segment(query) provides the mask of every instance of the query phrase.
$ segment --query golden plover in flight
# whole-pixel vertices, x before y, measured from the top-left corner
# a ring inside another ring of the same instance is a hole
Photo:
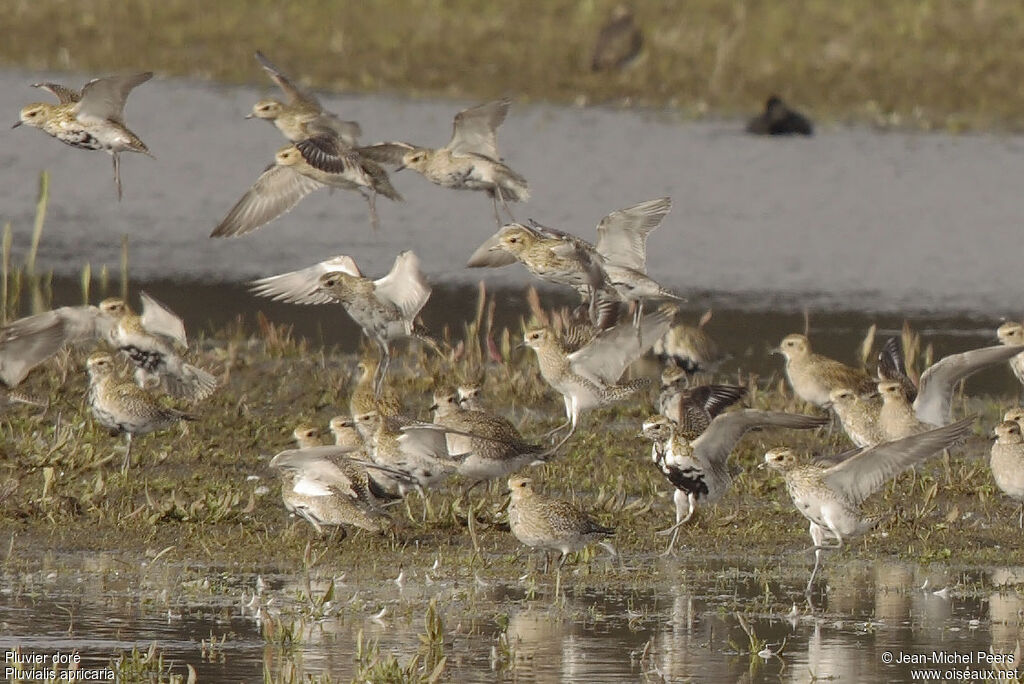
[[[1000,343],[1009,346],[1018,346],[1024,344],[1024,324],[1015,321],[1003,323],[997,330],[997,336]],[[1012,371],[1019,381],[1024,385],[1024,352],[1011,358],[1009,362]]]
[[[678,386],[677,372],[685,379],[685,372],[677,366],[668,366],[662,374],[662,389],[659,399],[659,412],[674,422],[679,430],[689,439],[694,439],[701,434],[718,414],[744,397],[747,391],[745,387],[730,385],[706,385],[689,388]]]
[[[243,195],[211,233],[211,237],[233,237],[246,234],[272,221],[292,209],[306,196],[316,190],[327,187],[358,191],[367,202],[372,226],[376,228],[379,223],[375,207],[376,194],[381,194],[394,201],[402,201],[401,197],[393,187],[384,169],[345,145],[336,137],[324,134],[305,139],[280,149],[276,154],[274,164],[267,167],[248,191]]]
[[[680,367],[688,374],[713,374],[720,366],[729,356],[721,351],[714,339],[707,332],[705,327],[712,317],[712,311],[708,310],[701,317],[697,325],[676,324],[672,326],[665,336],[656,342],[653,351],[663,362]]]
[[[644,300],[678,300],[682,299],[646,275],[646,240],[648,235],[659,226],[671,207],[670,198],[659,198],[609,213],[597,226],[598,240],[596,245],[574,235],[532,222],[528,225],[517,223],[508,224],[478,247],[467,263],[468,267],[502,267],[518,261],[541,280],[574,287],[589,306],[592,320],[597,325],[599,309],[603,302],[620,301],[635,305],[634,322],[638,327]]]
[[[901,472],[962,441],[970,434],[973,417],[944,427],[858,451],[850,456],[840,455],[841,460],[835,465],[801,464],[793,450],[785,447],[770,450],[765,455],[765,465],[782,473],[789,493],[798,510],[810,521],[809,531],[815,548],[815,565],[805,591],[810,594],[814,578],[820,566],[823,549],[841,547],[846,539],[863,533],[874,527],[877,521],[865,519],[860,509],[861,503]],[[826,537],[835,538],[835,546],[824,546]]]
[[[637,335],[631,325],[624,324],[602,331],[578,349],[568,348],[560,337],[551,329],[540,328],[526,331],[523,342],[536,352],[541,375],[549,385],[563,396],[567,421],[554,431],[569,427],[569,431],[560,444],[568,440],[576,430],[582,412],[628,398],[649,385],[649,378],[639,378],[618,385],[619,378],[667,329],[674,314],[673,310],[663,308],[644,317],[641,322],[641,335]]]
[[[947,356],[932,365],[922,373],[915,398],[912,404],[913,412],[921,423],[932,426],[943,426],[952,422],[953,391],[958,383],[976,372],[992,365],[1005,362],[1020,353],[1024,353],[1024,345],[994,345]],[[897,345],[886,349],[899,357],[886,365],[891,368],[903,368],[902,349]],[[901,389],[912,383],[905,377],[899,383]],[[910,397],[901,391],[905,399],[909,401]]]
[[[319,535],[323,526],[354,526],[376,534],[382,533],[390,528],[392,521],[381,509],[378,497],[373,492],[374,482],[363,462],[350,458],[347,449],[334,446],[315,446],[280,452],[271,460],[270,466],[280,471],[282,482],[282,496],[286,509],[300,516],[311,524]],[[401,473],[389,473],[394,476]]]
[[[607,21],[603,26],[596,40],[591,62],[591,70],[595,72],[622,69],[636,58],[642,47],[642,34],[640,28],[635,24],[632,10],[623,3],[614,7]]]
[[[588,515],[567,502],[545,496],[534,491],[531,478],[515,476],[509,479],[508,484],[511,493],[508,514],[511,531],[520,542],[531,548],[542,548],[545,552],[545,574],[548,569],[548,551],[553,550],[560,551],[559,568],[564,564],[567,555],[614,534],[614,528],[602,526]],[[614,555],[614,548],[604,545]]]
[[[875,397],[862,397],[850,388],[838,388],[830,392],[830,401],[823,406],[832,409],[838,417],[846,434],[857,447],[871,447],[888,440],[881,424],[880,415],[882,407]]]
[[[298,86],[264,56],[260,51],[256,51],[255,57],[271,79],[281,90],[287,98],[287,103],[274,99],[262,99],[254,105],[251,112],[246,118],[256,118],[269,121],[290,141],[294,143],[325,133],[338,138],[345,146],[353,147],[362,132],[358,122],[341,120],[338,116],[323,109],[318,99],[310,92]]]
[[[126,434],[127,444],[122,471],[127,472],[130,462],[133,435],[142,435],[166,428],[182,420],[191,421],[197,418],[182,411],[161,405],[147,390],[117,376],[112,355],[103,352],[91,354],[87,362],[89,381],[88,400],[93,415],[99,424],[110,430],[112,435]]]
[[[137,152],[152,156],[147,147],[138,136],[125,126],[123,114],[126,99],[132,89],[150,79],[152,71],[126,76],[114,76],[92,80],[85,84],[80,92],[55,83],[37,83],[32,86],[47,90],[58,98],[59,104],[33,103],[21,109],[19,121],[13,127],[23,124],[38,128],[68,145],[82,149],[104,150],[112,155],[115,181],[119,201],[122,196],[119,153],[125,151]]]
[[[104,341],[126,354],[136,366],[136,379],[141,386],[161,386],[172,396],[195,401],[209,396],[217,386],[216,378],[206,371],[183,360],[178,350],[188,347],[183,322],[172,311],[143,291],[140,295],[143,308],[142,315],[135,314],[121,298],[107,298],[97,306],[63,307],[14,321],[0,330],[0,380],[11,386],[17,385],[36,366],[55,355],[65,345],[97,340]]]
[[[461,406],[458,393],[444,387],[434,392],[432,409],[435,413],[434,424],[461,432],[446,434],[449,453],[467,455],[458,467],[458,472],[470,482],[475,483],[508,476],[533,462],[545,460],[552,452],[549,448],[527,442],[513,424],[503,417],[478,410],[470,410]]]
[[[681,528],[693,516],[699,501],[714,503],[722,497],[731,485],[732,478],[727,468],[728,458],[743,435],[750,430],[768,427],[778,427],[796,429],[813,429],[828,423],[827,418],[752,409],[745,409],[718,415],[697,437],[691,437],[667,418],[660,415],[649,418],[643,425],[641,434],[653,442],[651,456],[654,463],[675,489],[673,496],[676,515],[676,524],[658,534],[672,534],[666,555],[671,553]]]
[[[1021,425],[1015,421],[1004,421],[994,428],[996,439],[991,448],[990,467],[997,486],[1008,496],[1021,503],[1019,514],[1019,527],[1024,528],[1024,438],[1021,431]]]
[[[301,270],[256,280],[252,284],[254,293],[281,301],[302,304],[340,303],[369,339],[377,344],[381,357],[374,384],[375,393],[379,395],[390,360],[390,341],[405,337],[414,337],[437,350],[437,345],[418,326],[416,318],[430,296],[431,290],[419,267],[419,260],[412,251],[405,251],[398,255],[390,272],[383,277],[375,280],[363,277],[354,261],[349,256],[338,256]]]
[[[766,102],[763,112],[749,121],[746,128],[747,133],[762,135],[792,135],[796,134],[809,136],[813,134],[813,126],[810,120],[802,114],[789,108],[777,95],[771,95]]]
[[[507,203],[511,201],[525,201],[530,198],[526,179],[503,163],[497,149],[496,130],[505,119],[511,103],[508,98],[479,105],[459,112],[454,119],[452,138],[446,146],[435,149],[422,147],[402,142],[388,142],[360,148],[360,154],[382,163],[396,164],[399,170],[407,168],[417,171],[433,183],[447,188],[485,191],[493,199],[496,222],[501,223],[498,207],[499,202],[511,216]]]
[[[775,352],[782,354],[786,360],[785,371],[791,387],[798,397],[820,408],[829,401],[829,397],[833,389],[848,388],[862,394],[872,394],[875,390],[876,381],[862,371],[821,355],[812,352],[808,338],[801,334],[791,334],[784,338]]]

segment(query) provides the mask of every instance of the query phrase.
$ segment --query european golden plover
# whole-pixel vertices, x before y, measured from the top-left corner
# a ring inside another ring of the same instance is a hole
[[[1024,324],[1014,321],[1001,324],[997,330],[997,336],[1000,343],[1009,346],[1018,346],[1024,344]],[[1010,359],[1009,363],[1014,374],[1021,383],[1024,384],[1024,351]]]
[[[671,389],[663,389],[659,399],[659,413],[676,423],[676,430],[688,439],[692,440],[701,435],[714,418],[724,410],[744,397],[748,391],[742,386],[712,384],[689,388]],[[684,373],[679,367],[669,366],[662,375],[663,384],[669,371]]]
[[[676,511],[676,523],[658,534],[672,534],[666,555],[671,553],[681,528],[693,516],[699,501],[713,503],[721,498],[731,485],[732,478],[727,468],[728,457],[744,434],[750,430],[768,427],[799,429],[813,429],[828,423],[827,418],[752,409],[746,409],[718,415],[697,438],[689,438],[669,419],[660,415],[649,418],[643,425],[641,435],[653,442],[651,456],[654,463],[675,488],[673,497]]]
[[[1005,412],[1002,419],[1004,421],[1012,421],[1018,423],[1024,430],[1024,407],[1014,407]]]
[[[353,526],[378,534],[385,532],[392,524],[390,517],[385,514],[371,490],[373,481],[362,463],[349,457],[347,450],[334,446],[316,446],[280,452],[271,460],[270,466],[280,471],[282,482],[282,498],[287,509],[299,515],[310,523],[319,535],[323,526]]]
[[[640,28],[635,24],[632,10],[623,3],[614,7],[607,21],[602,27],[595,44],[591,62],[591,70],[595,72],[621,69],[634,60],[641,50],[643,40]]]
[[[713,374],[728,357],[726,353],[722,352],[714,339],[710,336],[705,327],[712,317],[712,311],[708,310],[701,317],[697,325],[676,324],[671,327],[664,337],[655,343],[654,352],[662,361],[679,367],[689,374]]]
[[[843,388],[853,389],[857,393],[869,394],[875,391],[876,381],[862,371],[821,355],[812,352],[810,343],[807,337],[801,334],[791,334],[784,338],[776,352],[782,354],[786,360],[786,374],[792,388],[798,397],[819,407],[827,403],[832,390]]]
[[[110,430],[112,435],[126,434],[127,445],[122,470],[127,473],[130,462],[133,435],[142,435],[166,428],[182,420],[191,421],[197,418],[182,411],[161,405],[148,391],[131,382],[117,378],[113,356],[104,352],[98,352],[91,355],[86,363],[89,379],[88,401],[93,415],[99,424]]]
[[[560,551],[559,568],[563,565],[568,554],[581,549],[614,533],[614,528],[602,526],[588,515],[565,501],[548,497],[534,491],[531,478],[514,476],[508,480],[511,497],[508,509],[508,515],[511,531],[520,542],[531,548],[542,548],[545,552],[545,573],[548,569],[548,550]]]
[[[767,99],[763,112],[749,121],[746,128],[748,133],[763,135],[790,135],[797,134],[809,136],[813,134],[813,127],[811,121],[804,115],[791,109],[777,95],[772,95]]]
[[[533,462],[547,458],[552,451],[548,448],[527,442],[513,424],[503,417],[483,411],[466,409],[461,406],[457,392],[444,387],[434,392],[432,409],[435,413],[434,423],[444,428],[451,428],[466,434],[448,433],[446,437],[449,453],[466,455],[458,467],[458,472],[470,482],[475,483],[508,476]]]
[[[97,306],[63,307],[17,320],[0,329],[0,380],[11,386],[17,385],[36,366],[50,358],[66,345],[90,341],[105,341],[127,355],[136,366],[136,379],[141,386],[161,386],[172,396],[195,401],[209,396],[217,387],[216,378],[206,371],[183,360],[178,350],[188,347],[182,319],[143,291],[140,295],[143,308],[142,315],[135,314],[121,298],[107,298]]]
[[[541,375],[550,386],[563,395],[567,422],[555,430],[568,426],[569,430],[562,444],[576,431],[581,413],[590,409],[626,399],[649,385],[649,378],[639,378],[619,384],[619,377],[667,330],[675,311],[663,308],[644,317],[641,322],[641,334],[637,335],[631,324],[621,324],[601,332],[585,345],[575,351],[566,347],[555,331],[543,328],[528,330],[524,336],[524,343],[536,352]]]
[[[401,197],[391,184],[385,171],[373,161],[366,159],[334,137],[327,135],[318,135],[282,148],[275,154],[275,162],[264,171],[248,191],[243,195],[211,233],[210,237],[233,237],[246,234],[270,222],[293,208],[306,196],[316,190],[327,187],[358,191],[367,202],[372,226],[376,229],[378,222],[375,206],[375,196],[380,194],[394,201],[401,201]]]
[[[466,383],[457,387],[458,400],[460,407],[466,410],[482,411],[484,408],[482,404],[482,385],[479,383]]]
[[[124,151],[137,152],[152,156],[147,147],[136,134],[125,126],[123,114],[126,99],[132,89],[150,79],[152,71],[137,74],[94,79],[85,84],[80,92],[55,83],[37,83],[32,86],[47,90],[58,98],[59,104],[31,103],[21,110],[19,120],[14,127],[24,124],[38,128],[68,145],[82,149],[104,150],[112,155],[115,181],[119,201],[123,196],[119,168],[119,154]]]
[[[991,448],[990,467],[995,481],[1000,490],[1021,504],[1019,512],[1019,527],[1024,528],[1024,438],[1020,424],[1016,421],[1006,420],[995,427],[994,431],[996,439]]]
[[[824,407],[832,409],[838,417],[846,434],[857,447],[871,447],[888,440],[880,421],[880,414],[883,409],[875,397],[863,397],[849,388],[837,388],[830,393],[830,400]]]
[[[298,86],[260,52],[256,50],[255,57],[262,67],[287,98],[287,102],[271,99],[261,100],[254,105],[251,112],[246,118],[257,118],[269,121],[292,143],[326,133],[336,137],[347,146],[354,146],[362,131],[357,122],[342,120],[334,114],[324,110],[316,96],[310,92]]]
[[[885,381],[878,383],[877,387],[882,399],[882,405],[878,414],[878,426],[881,430],[884,441],[892,441],[933,429],[938,425],[925,423],[919,419],[901,383],[893,381]]]
[[[293,431],[293,437],[299,449],[306,449],[325,445],[323,437],[323,432],[319,427],[308,424],[299,424]]]
[[[374,385],[375,392],[379,394],[390,360],[390,341],[405,337],[413,337],[427,344],[436,350],[438,346],[417,326],[416,318],[430,296],[431,290],[419,267],[419,260],[412,251],[405,251],[398,255],[390,272],[382,278],[374,280],[362,276],[355,263],[349,256],[337,256],[302,270],[256,280],[252,284],[254,293],[277,300],[302,304],[340,303],[369,339],[377,344],[381,355],[381,362],[376,374]]]
[[[642,313],[642,303],[646,300],[681,300],[678,296],[646,275],[646,240],[649,233],[658,227],[671,208],[671,201],[667,197],[648,201],[609,213],[597,226],[598,240],[596,245],[574,235],[532,222],[528,225],[517,223],[508,224],[478,247],[467,263],[468,267],[500,267],[520,261],[533,275],[546,281],[573,287],[589,305],[592,321],[597,324],[600,300],[620,301],[636,305],[634,321],[637,325]]]
[[[448,188],[485,191],[493,200],[496,222],[501,223],[498,208],[499,202],[511,216],[507,203],[511,201],[525,201],[529,199],[527,180],[504,163],[497,149],[496,130],[505,119],[511,103],[508,98],[479,105],[459,112],[454,119],[452,139],[444,147],[433,149],[402,142],[388,142],[360,148],[360,154],[382,163],[396,164],[399,170],[408,168],[416,171],[435,184]]]
[[[1024,345],[994,345],[947,356],[932,365],[922,373],[917,392],[912,404],[914,412],[919,421],[928,425],[942,426],[952,422],[953,391],[959,382],[980,370],[989,366],[1005,362],[1020,353],[1024,353]],[[888,365],[892,367],[902,367],[902,349],[897,345],[893,347],[887,347],[886,351],[899,357]],[[900,385],[905,386],[908,379]]]
[[[873,527],[877,521],[865,519],[860,509],[861,503],[902,471],[964,440],[970,434],[973,417],[947,426],[861,450],[833,465],[801,464],[793,450],[785,447],[770,450],[765,455],[765,465],[782,473],[789,493],[798,510],[810,521],[809,531],[815,548],[815,565],[806,588],[808,595],[820,565],[823,549],[841,547],[845,539],[864,533]],[[824,546],[826,537],[836,538],[836,546]]]
[[[363,440],[355,425],[354,420],[348,416],[334,416],[329,423],[329,427],[335,439],[335,445],[337,446],[355,449],[363,445]]]

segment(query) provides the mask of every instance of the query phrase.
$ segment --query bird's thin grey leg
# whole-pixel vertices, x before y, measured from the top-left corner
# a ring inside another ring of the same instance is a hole
[[[500,200],[502,206],[509,217],[513,222],[516,220],[507,202],[504,197],[504,194],[499,188],[497,194],[497,199]]]
[[[124,459],[122,466],[122,473],[127,474],[130,464],[131,451],[132,443],[132,435],[129,431],[126,435],[127,439],[127,444],[126,451]]]
[[[563,567],[565,563],[567,558],[567,554],[563,551],[561,554],[557,567],[559,570]]]
[[[360,188],[360,193],[367,203],[371,227],[374,231],[378,230],[380,226],[378,213],[377,213],[375,200],[378,193],[374,190],[366,191]]]
[[[374,387],[375,397],[379,397],[382,389],[383,384],[390,362],[390,353],[388,344],[385,340],[383,343],[379,343],[381,352],[381,361],[378,366],[376,375],[374,381]]]
[[[822,544],[824,540],[824,528],[811,521],[809,531],[814,546],[815,560],[815,564],[804,593],[809,596],[811,595],[813,583],[821,563],[821,559],[824,548]]]
[[[1024,529],[1024,503],[1022,503],[1019,510],[1019,528]]]
[[[498,192],[492,193],[492,199],[494,215],[497,226],[501,227],[502,223],[502,219],[499,212],[498,201]]]
[[[676,523],[665,530],[658,531],[654,534],[661,536],[672,535],[669,546],[662,555],[667,556],[671,555],[680,530],[692,517],[696,508],[696,501],[694,496],[677,489],[673,495],[676,511]],[[685,503],[688,507],[688,511],[684,513],[683,507]]]
[[[550,551],[546,550],[544,552],[544,561],[545,559],[544,565],[543,574],[547,574],[549,570],[550,556]]]
[[[119,170],[119,152],[112,152],[112,159],[117,195],[119,202],[122,200],[122,187]]]

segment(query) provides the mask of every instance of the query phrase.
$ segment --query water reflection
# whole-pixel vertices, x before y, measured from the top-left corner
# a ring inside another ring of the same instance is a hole
[[[909,676],[909,666],[886,665],[882,652],[928,653],[932,651],[1013,653],[1022,634],[1024,568],[1007,566],[987,573],[960,573],[939,567],[924,568],[887,561],[833,565],[824,605],[813,615],[804,608],[788,619],[785,599],[763,604],[763,574],[732,564],[698,568],[672,567],[647,589],[597,591],[568,583],[558,600],[543,582],[536,596],[527,596],[519,583],[439,581],[429,585],[413,575],[401,588],[391,582],[358,582],[328,574],[310,579],[315,597],[335,583],[335,598],[319,618],[301,617],[307,589],[305,577],[267,574],[261,594],[255,597],[257,579],[220,570],[161,566],[130,569],[109,555],[95,554],[78,561],[47,559],[40,570],[29,573],[6,572],[0,581],[0,649],[22,648],[23,653],[78,649],[88,667],[102,667],[115,652],[156,641],[167,662],[196,666],[202,680],[274,680],[325,672],[342,681],[354,675],[358,638],[405,662],[420,647],[425,605],[434,597],[445,624],[449,674],[458,681],[492,681],[498,674],[525,681],[618,681],[643,677],[716,682],[780,680],[790,682],[837,679],[862,682],[902,681]],[[753,655],[737,614],[780,658]],[[795,594],[800,588],[776,577],[767,583],[780,596]],[[225,635],[223,645],[204,649],[199,642]],[[949,596],[935,595],[936,588],[949,588]],[[508,654],[497,648],[507,642]]]

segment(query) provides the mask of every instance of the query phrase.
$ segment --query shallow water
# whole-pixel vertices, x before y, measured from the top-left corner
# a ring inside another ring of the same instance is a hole
[[[86,559],[50,558],[38,571],[26,574],[8,570],[0,580],[0,650],[21,649],[21,654],[81,653],[81,669],[105,668],[112,654],[157,643],[166,665],[179,674],[191,663],[202,681],[252,681],[289,674],[329,674],[336,682],[352,678],[358,633],[403,662],[417,650],[426,603],[435,598],[444,624],[448,674],[456,681],[617,681],[664,677],[666,681],[734,682],[748,676],[750,681],[804,682],[834,678],[857,682],[910,681],[916,665],[885,664],[885,654],[970,654],[971,664],[937,666],[939,670],[988,671],[976,652],[1013,653],[1020,635],[1024,599],[1010,586],[1024,578],[1020,567],[996,568],[986,573],[962,573],[939,567],[927,569],[891,562],[864,563],[849,561],[828,567],[829,591],[812,616],[801,601],[792,616],[776,607],[799,595],[802,573],[787,563],[758,570],[728,562],[660,562],[654,581],[637,582],[603,558],[592,560],[591,573],[622,573],[621,590],[591,591],[572,565],[563,570],[561,592],[556,600],[552,577],[507,584],[489,577],[486,568],[467,579],[464,571],[410,571],[401,589],[389,581],[371,583],[332,574],[328,563],[317,568],[311,581],[316,596],[334,579],[335,597],[321,618],[281,619],[280,610],[300,611],[305,579],[266,572],[241,574],[224,568],[178,567],[158,563],[136,567],[99,553]],[[739,615],[778,657],[757,657],[739,623]],[[289,647],[272,638],[274,624],[293,627],[297,639]],[[200,641],[219,643],[205,653]]]
[[[970,311],[990,316],[1019,315],[1019,218],[1024,212],[1018,179],[1024,175],[1024,140],[1015,136],[926,134],[825,127],[812,139],[760,139],[743,135],[738,122],[680,122],[663,113],[515,104],[498,137],[506,160],[529,179],[534,197],[515,213],[588,237],[604,213],[653,197],[671,195],[675,208],[649,245],[649,273],[687,295],[711,293],[716,305],[766,309],[836,306],[860,310]],[[47,168],[52,173],[52,196],[40,258],[41,267],[76,274],[84,261],[117,265],[122,234],[130,236],[132,276],[138,281],[165,278],[230,282],[307,265],[329,254],[350,253],[369,274],[384,272],[399,250],[415,249],[433,280],[524,283],[528,277],[518,266],[485,273],[462,268],[472,249],[495,230],[489,201],[478,193],[444,191],[407,170],[394,177],[405,203],[380,202],[382,231],[370,231],[363,202],[353,192],[315,193],[287,215],[253,234],[225,242],[206,236],[272,159],[283,140],[268,123],[241,118],[268,87],[233,87],[159,78],[138,88],[128,103],[126,119],[158,158],[124,155],[125,201],[116,203],[109,160],[104,154],[74,150],[28,128],[0,129],[0,219],[13,221],[19,255],[29,243],[38,172]],[[447,142],[453,113],[469,103],[375,96],[324,96],[325,106],[362,123],[366,141],[397,138],[434,146]],[[45,77],[39,73],[0,71],[0,109],[14,121],[21,106],[46,94],[27,86]],[[85,76],[51,76],[77,85]]]

